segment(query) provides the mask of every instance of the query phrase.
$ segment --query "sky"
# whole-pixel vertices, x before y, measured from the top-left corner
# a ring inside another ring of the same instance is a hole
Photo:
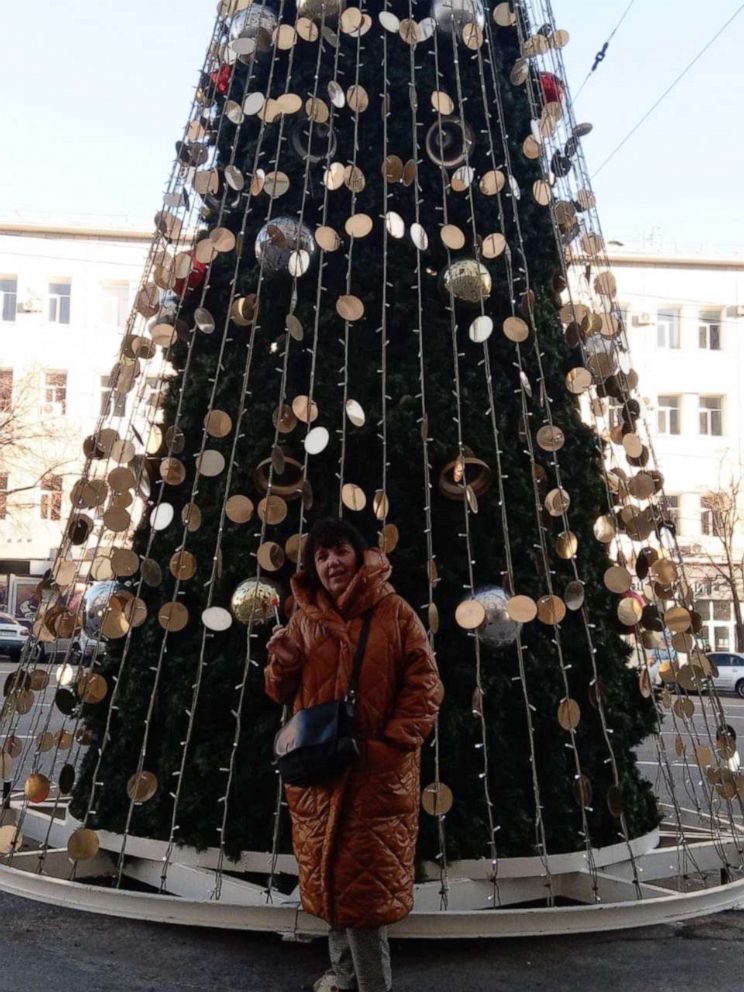
[[[74,216],[149,226],[160,203],[212,29],[216,0],[37,0],[33,3],[7,3],[0,19],[0,88],[5,138],[0,141],[0,219]],[[744,133],[740,113],[744,102],[744,10],[640,129],[593,180],[606,237],[627,244],[744,254]],[[583,145],[592,173],[741,4],[741,0],[674,0],[634,0],[603,61],[575,101],[577,117],[595,125]],[[628,6],[629,0],[552,0],[557,24],[572,36],[564,53],[571,92],[576,95],[601,47]]]

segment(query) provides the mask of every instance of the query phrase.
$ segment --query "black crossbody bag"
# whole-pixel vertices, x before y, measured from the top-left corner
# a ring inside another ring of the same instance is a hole
[[[359,753],[355,735],[354,719],[357,690],[373,612],[369,610],[365,615],[355,655],[349,690],[343,700],[335,700],[298,711],[277,733],[274,740],[274,760],[285,783],[291,785],[311,785],[320,783],[339,775],[355,760]]]

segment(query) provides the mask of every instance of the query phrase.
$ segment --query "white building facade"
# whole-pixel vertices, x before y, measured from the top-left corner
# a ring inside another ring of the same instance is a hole
[[[109,394],[108,378],[141,276],[151,238],[150,232],[0,223],[0,603],[19,613],[58,547],[70,505],[69,492],[83,465],[82,443],[107,403],[115,403],[114,414],[127,415],[127,397]],[[744,408],[740,385],[744,369],[744,259],[687,258],[633,253],[617,248],[610,260],[617,279],[618,291],[657,458],[663,472],[668,503],[676,519],[679,542],[690,566],[697,600],[711,648],[736,648],[731,598],[709,561],[722,553],[704,497],[712,491],[725,490],[744,475]],[[21,446],[7,444],[2,422],[14,415]],[[736,565],[740,573],[744,544],[744,521],[735,541]]]
[[[654,448],[665,482],[665,491],[696,598],[710,649],[736,650],[732,596],[710,558],[722,565],[723,547],[717,535],[708,497],[712,492],[729,492],[741,479],[740,508],[742,520],[734,536],[734,564],[740,583],[744,543],[744,408],[741,386],[744,373],[744,259],[667,257],[618,251],[610,260],[618,285],[617,298],[624,312],[634,368],[638,371]]]
[[[110,396],[109,378],[134,295],[138,287],[152,233],[44,225],[0,224],[0,611],[6,606],[20,616],[29,611],[24,606],[57,549],[70,507],[69,492],[83,466],[82,443],[107,403],[119,404],[116,412],[125,415],[126,397]]]

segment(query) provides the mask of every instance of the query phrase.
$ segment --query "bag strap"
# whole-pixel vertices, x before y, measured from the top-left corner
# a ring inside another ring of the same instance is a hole
[[[362,664],[365,652],[372,620],[374,609],[365,612],[362,628],[356,650],[350,685],[345,700],[353,705],[356,703],[356,697]]]

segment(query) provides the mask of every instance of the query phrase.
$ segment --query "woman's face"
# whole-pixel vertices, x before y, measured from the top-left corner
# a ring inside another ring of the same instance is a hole
[[[323,587],[331,596],[335,600],[339,598],[347,588],[358,569],[356,551],[348,542],[344,542],[332,548],[317,548],[314,553],[314,560],[317,573]]]

